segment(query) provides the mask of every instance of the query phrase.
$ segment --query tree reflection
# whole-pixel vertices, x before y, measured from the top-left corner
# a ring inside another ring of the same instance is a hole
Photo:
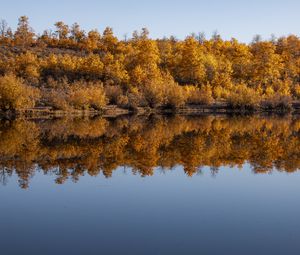
[[[98,118],[62,118],[47,120],[32,120],[18,119],[14,121],[0,121],[0,177],[1,183],[5,184],[12,174],[16,174],[19,179],[19,185],[23,188],[27,188],[34,173],[39,169],[45,174],[54,174],[56,178],[56,183],[61,184],[70,179],[76,182],[85,174],[96,176],[101,173],[106,177],[111,177],[115,169],[119,166],[126,166],[131,168],[133,172],[145,176],[152,176],[157,166],[166,171],[177,165],[182,165],[185,173],[189,176],[200,173],[203,166],[210,166],[212,176],[217,175],[221,166],[236,166],[240,168],[247,162],[251,165],[254,173],[269,173],[275,170],[290,172],[296,171],[300,166],[300,119],[294,116],[278,117],[263,117],[259,116],[245,117],[212,116],[192,117],[176,116],[172,117],[160,116],[126,117],[112,119]]]

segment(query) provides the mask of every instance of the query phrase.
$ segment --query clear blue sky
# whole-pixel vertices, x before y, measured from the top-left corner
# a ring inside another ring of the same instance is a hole
[[[53,26],[56,21],[62,20],[69,24],[77,22],[86,30],[96,28],[101,32],[107,26],[113,27],[116,35],[122,38],[124,34],[131,35],[133,31],[146,27],[150,30],[150,34],[152,38],[174,35],[180,39],[193,32],[204,32],[209,38],[215,29],[226,39],[233,37],[245,42],[249,42],[255,34],[260,34],[264,38],[269,38],[272,33],[278,36],[292,33],[300,35],[300,0],[223,0],[197,0],[150,0],[146,1],[130,0],[113,0],[107,1],[93,0],[9,0],[1,2],[0,18],[5,19],[14,30],[17,24],[17,18],[22,15],[29,16],[31,24],[35,31],[40,33],[45,29]]]

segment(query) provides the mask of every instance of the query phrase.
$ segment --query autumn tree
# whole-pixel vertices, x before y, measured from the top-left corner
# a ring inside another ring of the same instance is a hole
[[[274,44],[270,42],[263,41],[263,42],[258,41],[252,44],[250,50],[253,56],[251,60],[251,77],[250,86],[251,86],[257,89],[260,88],[264,90],[269,86],[273,86],[277,82],[281,75],[281,72],[283,67],[282,63],[282,59],[280,55],[276,53],[276,48]],[[276,89],[278,88],[273,88]]]
[[[101,46],[103,51],[105,52],[109,52],[113,54],[114,54],[116,49],[118,45],[118,38],[114,35],[113,30],[111,27],[106,27],[101,38]]]
[[[283,62],[282,75],[282,79],[291,81],[291,91],[296,98],[300,98],[300,53],[299,55],[300,49],[300,38],[294,35],[289,35],[291,36],[279,38],[276,44],[276,51],[281,57]]]
[[[90,52],[92,52],[100,47],[100,43],[101,37],[100,33],[96,30],[93,30],[89,31],[84,43],[85,44],[85,48]]]
[[[74,41],[75,43],[79,43],[83,41],[85,37],[85,31],[81,29],[78,23],[74,23],[71,27],[70,32],[70,39]]]
[[[148,38],[149,32],[146,28],[143,28],[141,33],[135,32],[133,33],[133,37],[130,43],[132,48],[132,49],[127,59],[127,67],[130,75],[131,83],[135,85],[140,85],[144,84],[148,80],[159,79],[161,74],[159,69],[160,59],[159,50],[156,41]]]
[[[26,16],[21,16],[19,19],[18,26],[16,31],[14,34],[14,40],[15,44],[20,46],[23,47],[27,47],[31,46],[34,42],[34,37],[35,35],[32,28],[30,27],[29,22],[29,18]]]
[[[66,39],[67,39],[67,37],[69,33],[69,26],[64,23],[65,22],[60,21],[55,23],[56,31],[55,30],[56,35],[59,40]]]
[[[186,84],[198,84],[202,83],[204,79],[206,74],[206,70],[204,64],[204,55],[201,46],[198,42],[194,37],[187,37],[184,41],[177,44],[176,51],[174,57],[174,64],[172,68],[172,72],[176,80],[181,83]]]

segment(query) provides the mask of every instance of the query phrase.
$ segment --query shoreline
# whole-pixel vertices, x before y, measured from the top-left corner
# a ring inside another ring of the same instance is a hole
[[[90,117],[96,116],[109,117],[116,117],[124,115],[145,115],[152,114],[165,115],[172,114],[198,116],[196,115],[217,114],[235,114],[239,115],[260,114],[278,114],[282,115],[293,114],[300,114],[300,102],[293,102],[291,111],[284,111],[276,109],[264,109],[260,107],[254,110],[236,109],[231,108],[227,103],[218,103],[202,105],[186,105],[175,109],[159,107],[157,108],[141,107],[137,107],[135,110],[131,109],[121,108],[116,105],[109,105],[100,110],[95,110],[91,109],[87,110],[70,110],[66,111],[60,110],[56,110],[51,107],[38,107],[27,109],[20,110],[16,111],[0,111],[0,119],[13,119],[19,117],[48,118],[65,117],[69,116],[76,117],[81,117],[85,116]]]

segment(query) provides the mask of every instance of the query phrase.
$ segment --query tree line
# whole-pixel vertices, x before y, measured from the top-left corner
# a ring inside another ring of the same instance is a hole
[[[288,106],[292,100],[298,100],[300,96],[300,38],[295,35],[267,40],[263,40],[257,35],[250,44],[242,43],[235,39],[223,40],[217,32],[207,40],[203,34],[193,34],[180,41],[174,37],[155,39],[151,39],[146,28],[133,33],[131,38],[120,40],[114,35],[112,28],[108,27],[101,33],[97,30],[85,31],[76,23],[70,26],[61,21],[54,23],[54,30],[47,30],[40,34],[35,34],[29,23],[28,17],[22,15],[14,32],[3,19],[0,23],[0,109],[14,109],[30,107],[37,105],[51,106],[57,109],[98,109],[108,104],[116,104],[124,108],[148,107],[155,108],[160,106],[174,108],[189,104],[209,104],[214,102],[223,101],[236,108],[253,109],[261,106],[272,108],[284,105]]]

